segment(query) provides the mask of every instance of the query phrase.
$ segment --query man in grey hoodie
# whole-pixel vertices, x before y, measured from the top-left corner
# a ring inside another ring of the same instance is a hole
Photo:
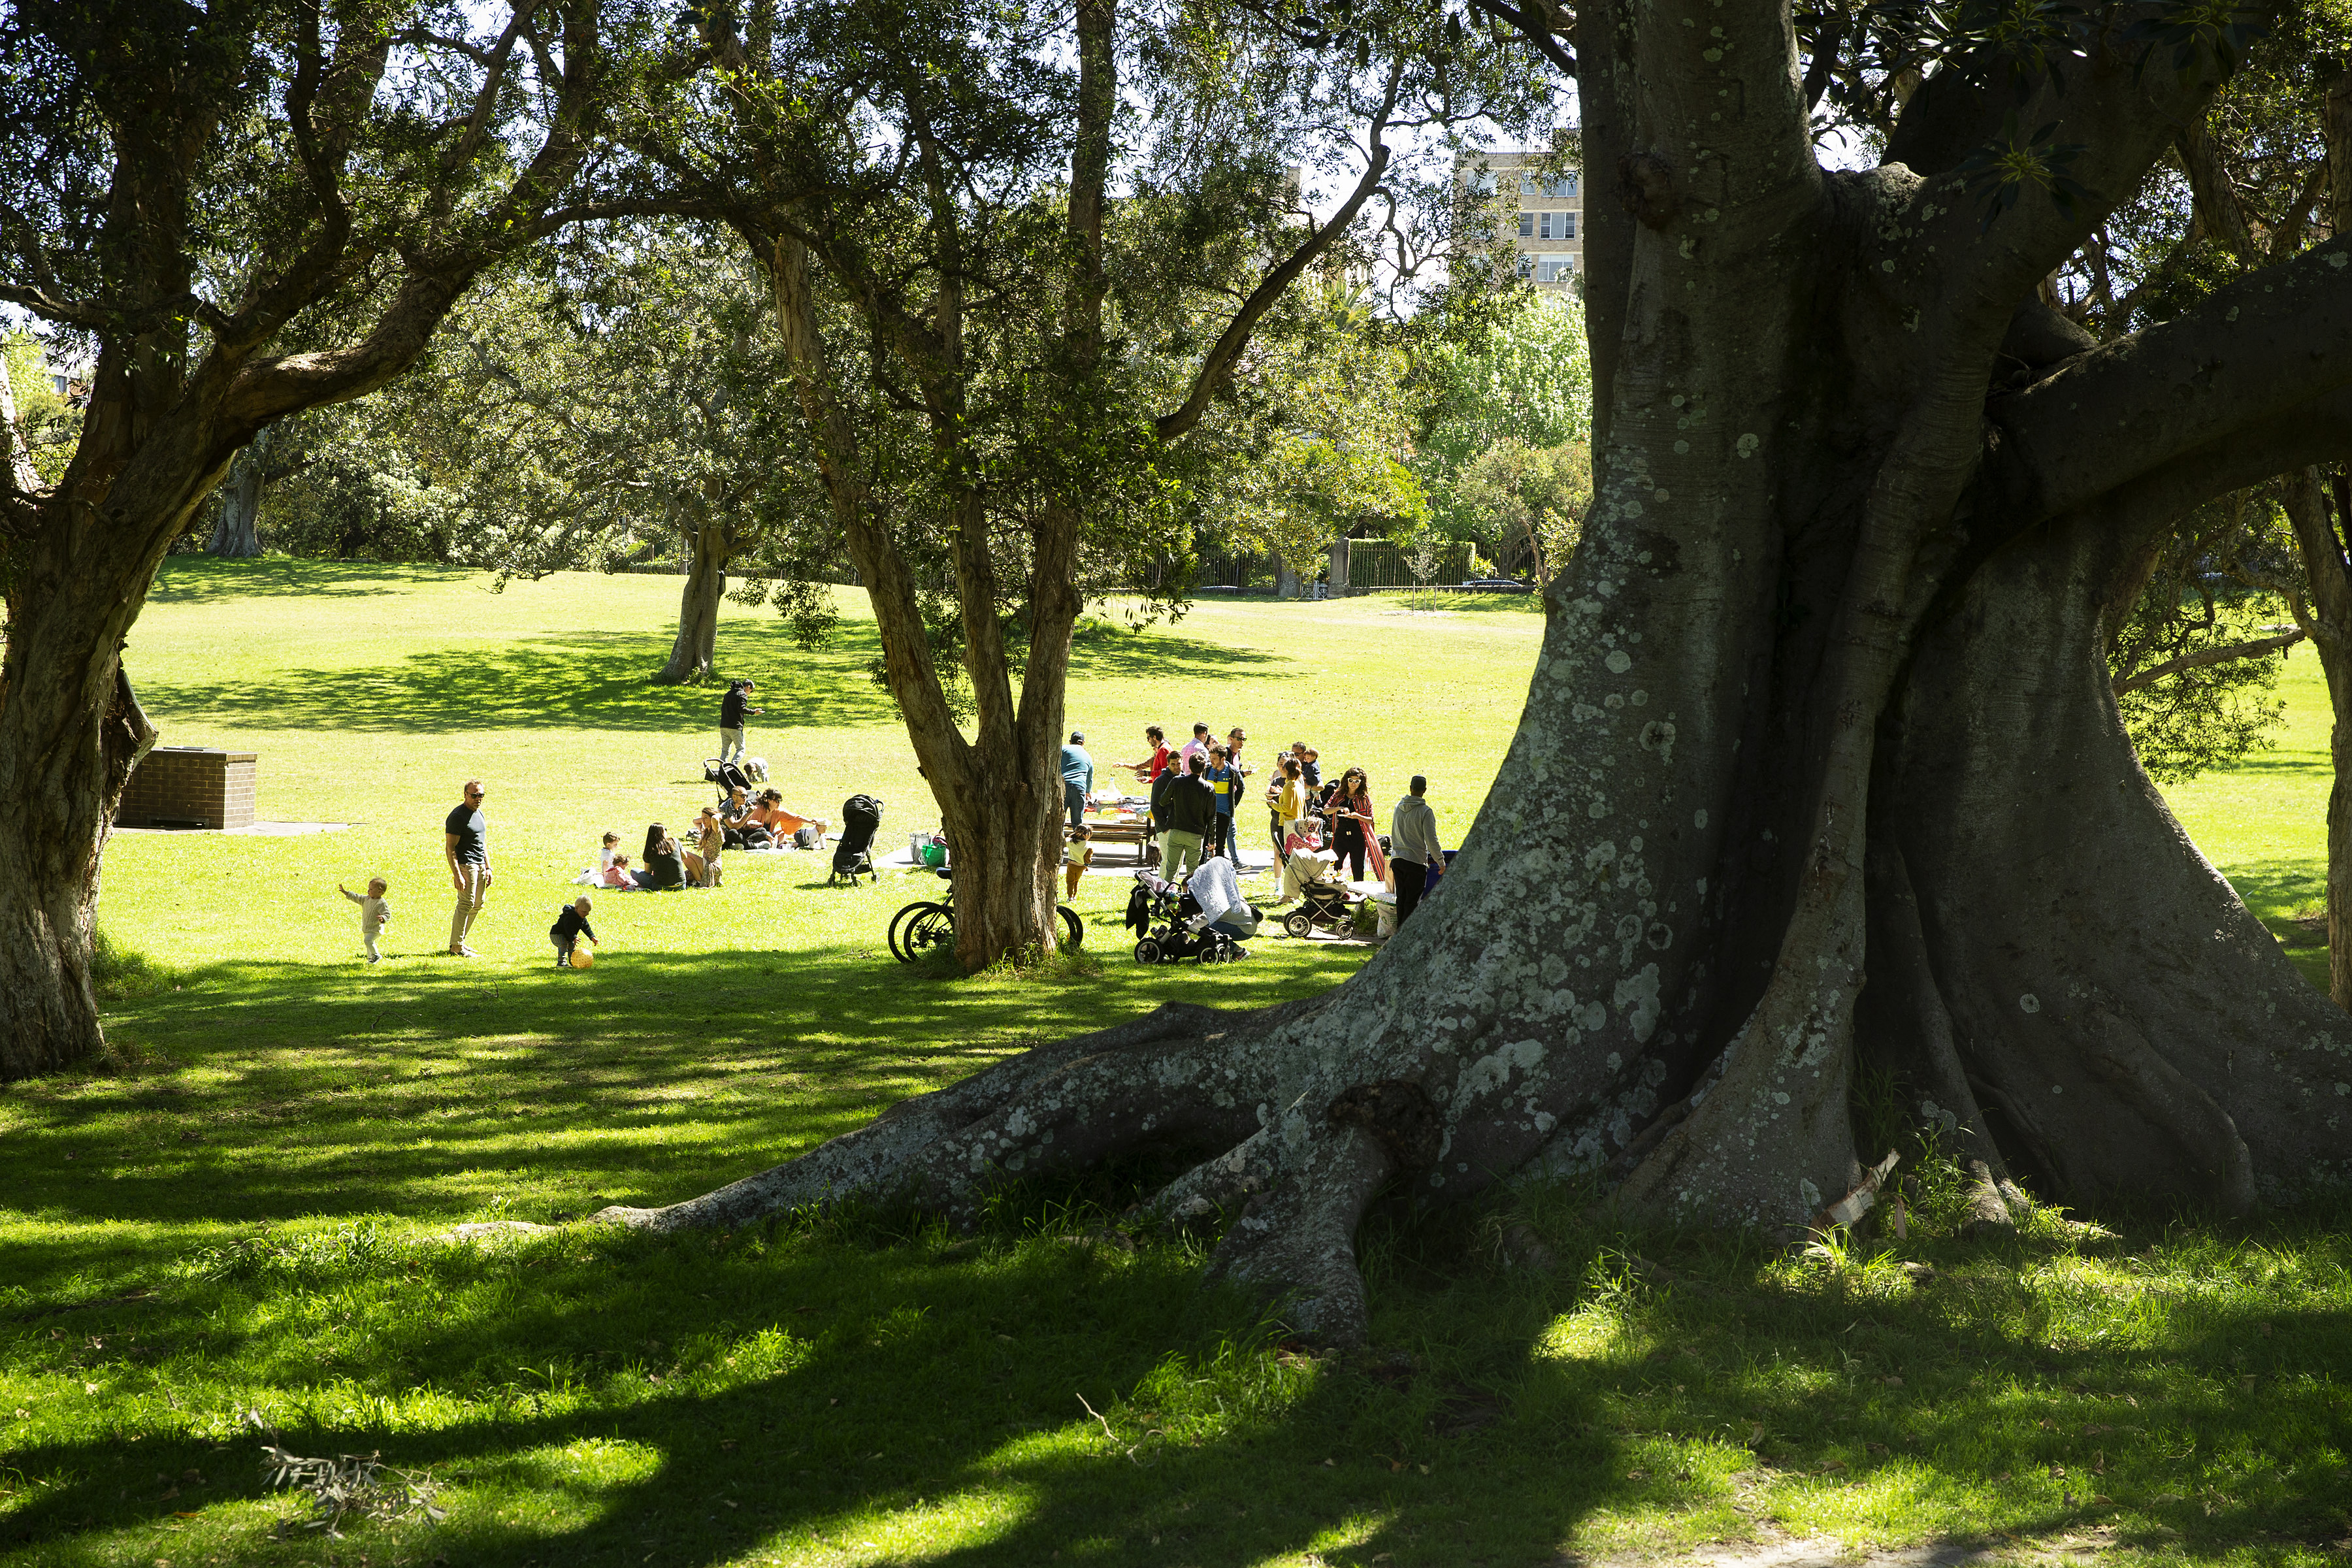
[[[1396,916],[1399,926],[1412,913],[1425,889],[1428,868],[1445,865],[1438,837],[1433,812],[1425,800],[1426,779],[1415,774],[1410,781],[1409,795],[1398,802],[1391,816],[1391,862],[1396,886]]]

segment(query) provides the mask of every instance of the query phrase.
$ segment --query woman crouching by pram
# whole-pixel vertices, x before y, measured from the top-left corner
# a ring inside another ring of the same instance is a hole
[[[1220,856],[1204,859],[1185,884],[1200,911],[1186,923],[1189,931],[1197,935],[1213,927],[1238,942],[1255,936],[1259,926],[1259,911],[1241,897],[1233,860]],[[1245,949],[1235,947],[1229,955],[1236,959],[1248,956]]]

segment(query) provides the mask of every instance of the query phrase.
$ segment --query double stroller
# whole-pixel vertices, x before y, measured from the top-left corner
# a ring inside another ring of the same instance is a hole
[[[1187,957],[1201,964],[1228,963],[1242,955],[1242,950],[1230,934],[1213,926],[1194,934],[1186,924],[1202,911],[1184,883],[1164,881],[1148,868],[1137,870],[1124,924],[1139,934],[1132,953],[1139,963],[1177,963]]]
[[[878,883],[878,873],[872,863],[872,845],[882,822],[884,805],[878,798],[861,794],[849,797],[842,805],[843,828],[834,853],[828,886],[845,879],[854,886],[861,875]]]

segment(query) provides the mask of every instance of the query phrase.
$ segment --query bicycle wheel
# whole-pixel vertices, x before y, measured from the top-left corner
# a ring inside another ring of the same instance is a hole
[[[1061,946],[1067,951],[1082,948],[1084,937],[1083,924],[1076,912],[1065,905],[1056,905],[1062,929]]]
[[[893,956],[900,962],[911,962],[917,953],[906,944],[906,935],[917,919],[926,911],[943,910],[945,906],[928,900],[919,900],[906,905],[895,914],[888,929],[887,942]]]
[[[955,942],[953,910],[942,904],[928,904],[921,907],[901,930],[900,937],[906,961],[910,962],[922,955],[940,948],[951,948]]]

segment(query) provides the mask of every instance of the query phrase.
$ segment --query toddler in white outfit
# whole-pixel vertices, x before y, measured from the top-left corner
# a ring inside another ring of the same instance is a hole
[[[339,889],[345,898],[359,905],[361,911],[361,933],[370,964],[381,962],[382,956],[379,946],[380,934],[392,917],[384,897],[388,885],[383,878],[370,879],[365,898],[353,893],[339,883]]]

